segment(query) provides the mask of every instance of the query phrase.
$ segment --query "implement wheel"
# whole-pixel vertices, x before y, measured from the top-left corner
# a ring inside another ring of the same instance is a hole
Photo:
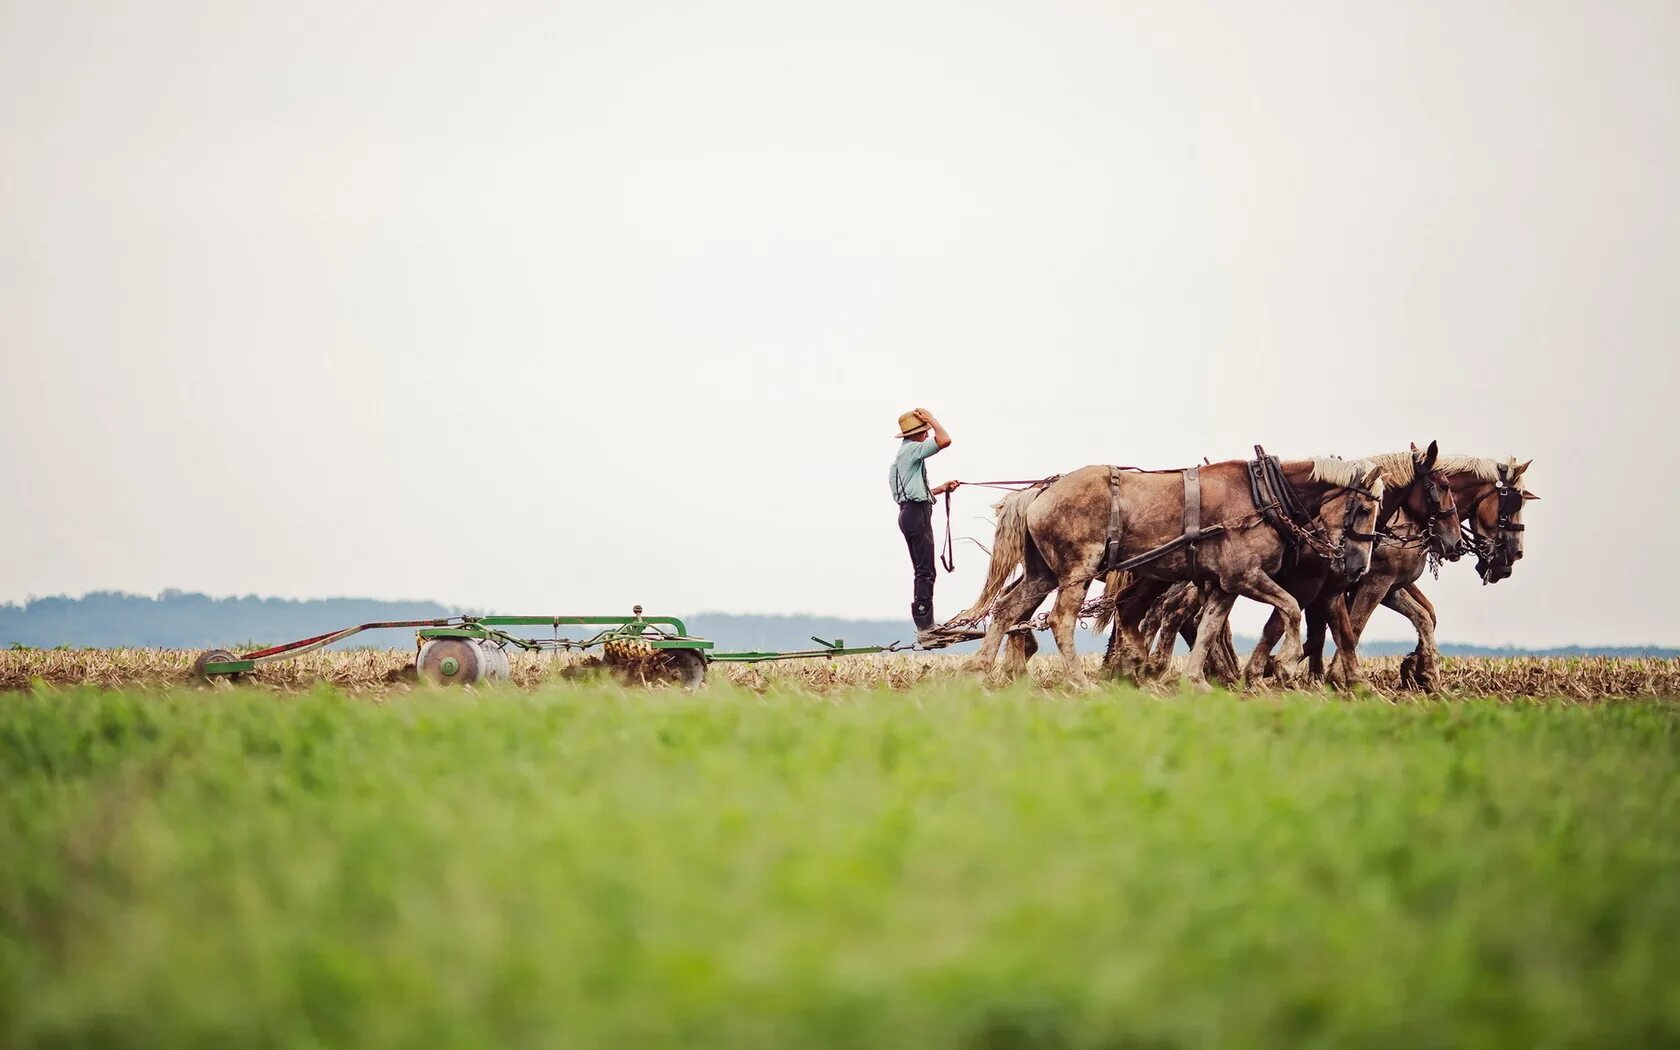
[[[509,664],[506,654],[496,647],[470,638],[445,637],[430,639],[419,649],[414,666],[420,680],[439,686],[480,684],[494,680],[504,680],[509,677]]]
[[[216,679],[237,680],[240,676],[236,674],[223,674],[211,675],[204,670],[207,664],[231,662],[238,658],[230,651],[223,649],[214,649],[202,653],[194,662],[192,672],[196,679],[207,682]]]
[[[687,689],[696,689],[704,683],[707,671],[707,662],[701,653],[693,649],[671,649],[661,652],[661,671],[668,680]]]

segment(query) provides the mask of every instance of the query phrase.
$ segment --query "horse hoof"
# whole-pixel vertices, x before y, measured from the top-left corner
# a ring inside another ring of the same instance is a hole
[[[1186,674],[1180,677],[1180,686],[1186,690],[1202,694],[1209,694],[1213,692],[1213,687],[1205,676],[1195,676]]]
[[[1274,666],[1274,676],[1278,683],[1286,687],[1291,687],[1301,682],[1304,677],[1304,661],[1285,662],[1281,660]]]
[[[1399,683],[1402,688],[1416,688],[1420,686],[1418,675],[1419,663],[1415,652],[1403,658],[1399,670]]]

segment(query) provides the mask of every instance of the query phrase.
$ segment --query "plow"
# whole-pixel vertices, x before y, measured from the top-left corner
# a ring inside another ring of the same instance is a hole
[[[641,606],[635,606],[630,616],[590,615],[477,616],[461,615],[433,619],[369,622],[241,654],[224,649],[209,650],[198,657],[193,670],[202,680],[234,679],[259,667],[309,654],[364,632],[388,629],[415,629],[414,671],[420,680],[436,685],[475,685],[508,679],[510,672],[509,650],[589,653],[595,655],[601,667],[628,680],[645,683],[668,682],[694,689],[703,683],[711,663],[749,663],[895,652],[910,648],[895,642],[885,645],[847,646],[842,638],[829,641],[813,636],[817,648],[785,651],[717,651],[714,641],[690,635],[686,623],[674,616],[645,615]],[[575,638],[561,635],[562,628],[585,628],[585,637]],[[530,637],[532,629],[547,628],[551,637]]]

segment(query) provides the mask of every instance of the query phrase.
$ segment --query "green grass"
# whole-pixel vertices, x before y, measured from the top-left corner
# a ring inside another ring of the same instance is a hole
[[[1458,703],[1409,706],[1299,698],[1245,702],[1221,695],[1162,701],[1119,690],[1076,698],[947,686],[906,693],[627,692],[606,686],[403,697],[381,705],[332,693],[48,691],[0,696],[0,1046],[972,1047],[1645,1046],[1680,1043],[1680,706]]]

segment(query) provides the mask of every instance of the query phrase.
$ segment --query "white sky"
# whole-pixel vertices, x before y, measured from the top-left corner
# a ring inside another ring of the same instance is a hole
[[[1097,461],[1162,466],[1245,455],[1256,440],[1282,454],[1365,454],[1438,438],[1448,451],[1533,457],[1527,557],[1510,580],[1483,589],[1466,562],[1431,583],[1446,640],[1535,644],[1680,642],[1675,339],[1680,330],[1680,4],[1672,3],[650,3],[0,3],[0,601],[101,588],[424,598],[524,613],[705,609],[907,616],[909,568],[884,483],[896,413],[923,403],[949,423],[957,444],[929,464],[936,480],[1034,477]],[[938,588],[942,615],[968,603],[984,559],[970,546]],[[959,530],[989,539],[983,494],[959,492]],[[1373,635],[1405,638],[1404,621],[1380,612]]]

